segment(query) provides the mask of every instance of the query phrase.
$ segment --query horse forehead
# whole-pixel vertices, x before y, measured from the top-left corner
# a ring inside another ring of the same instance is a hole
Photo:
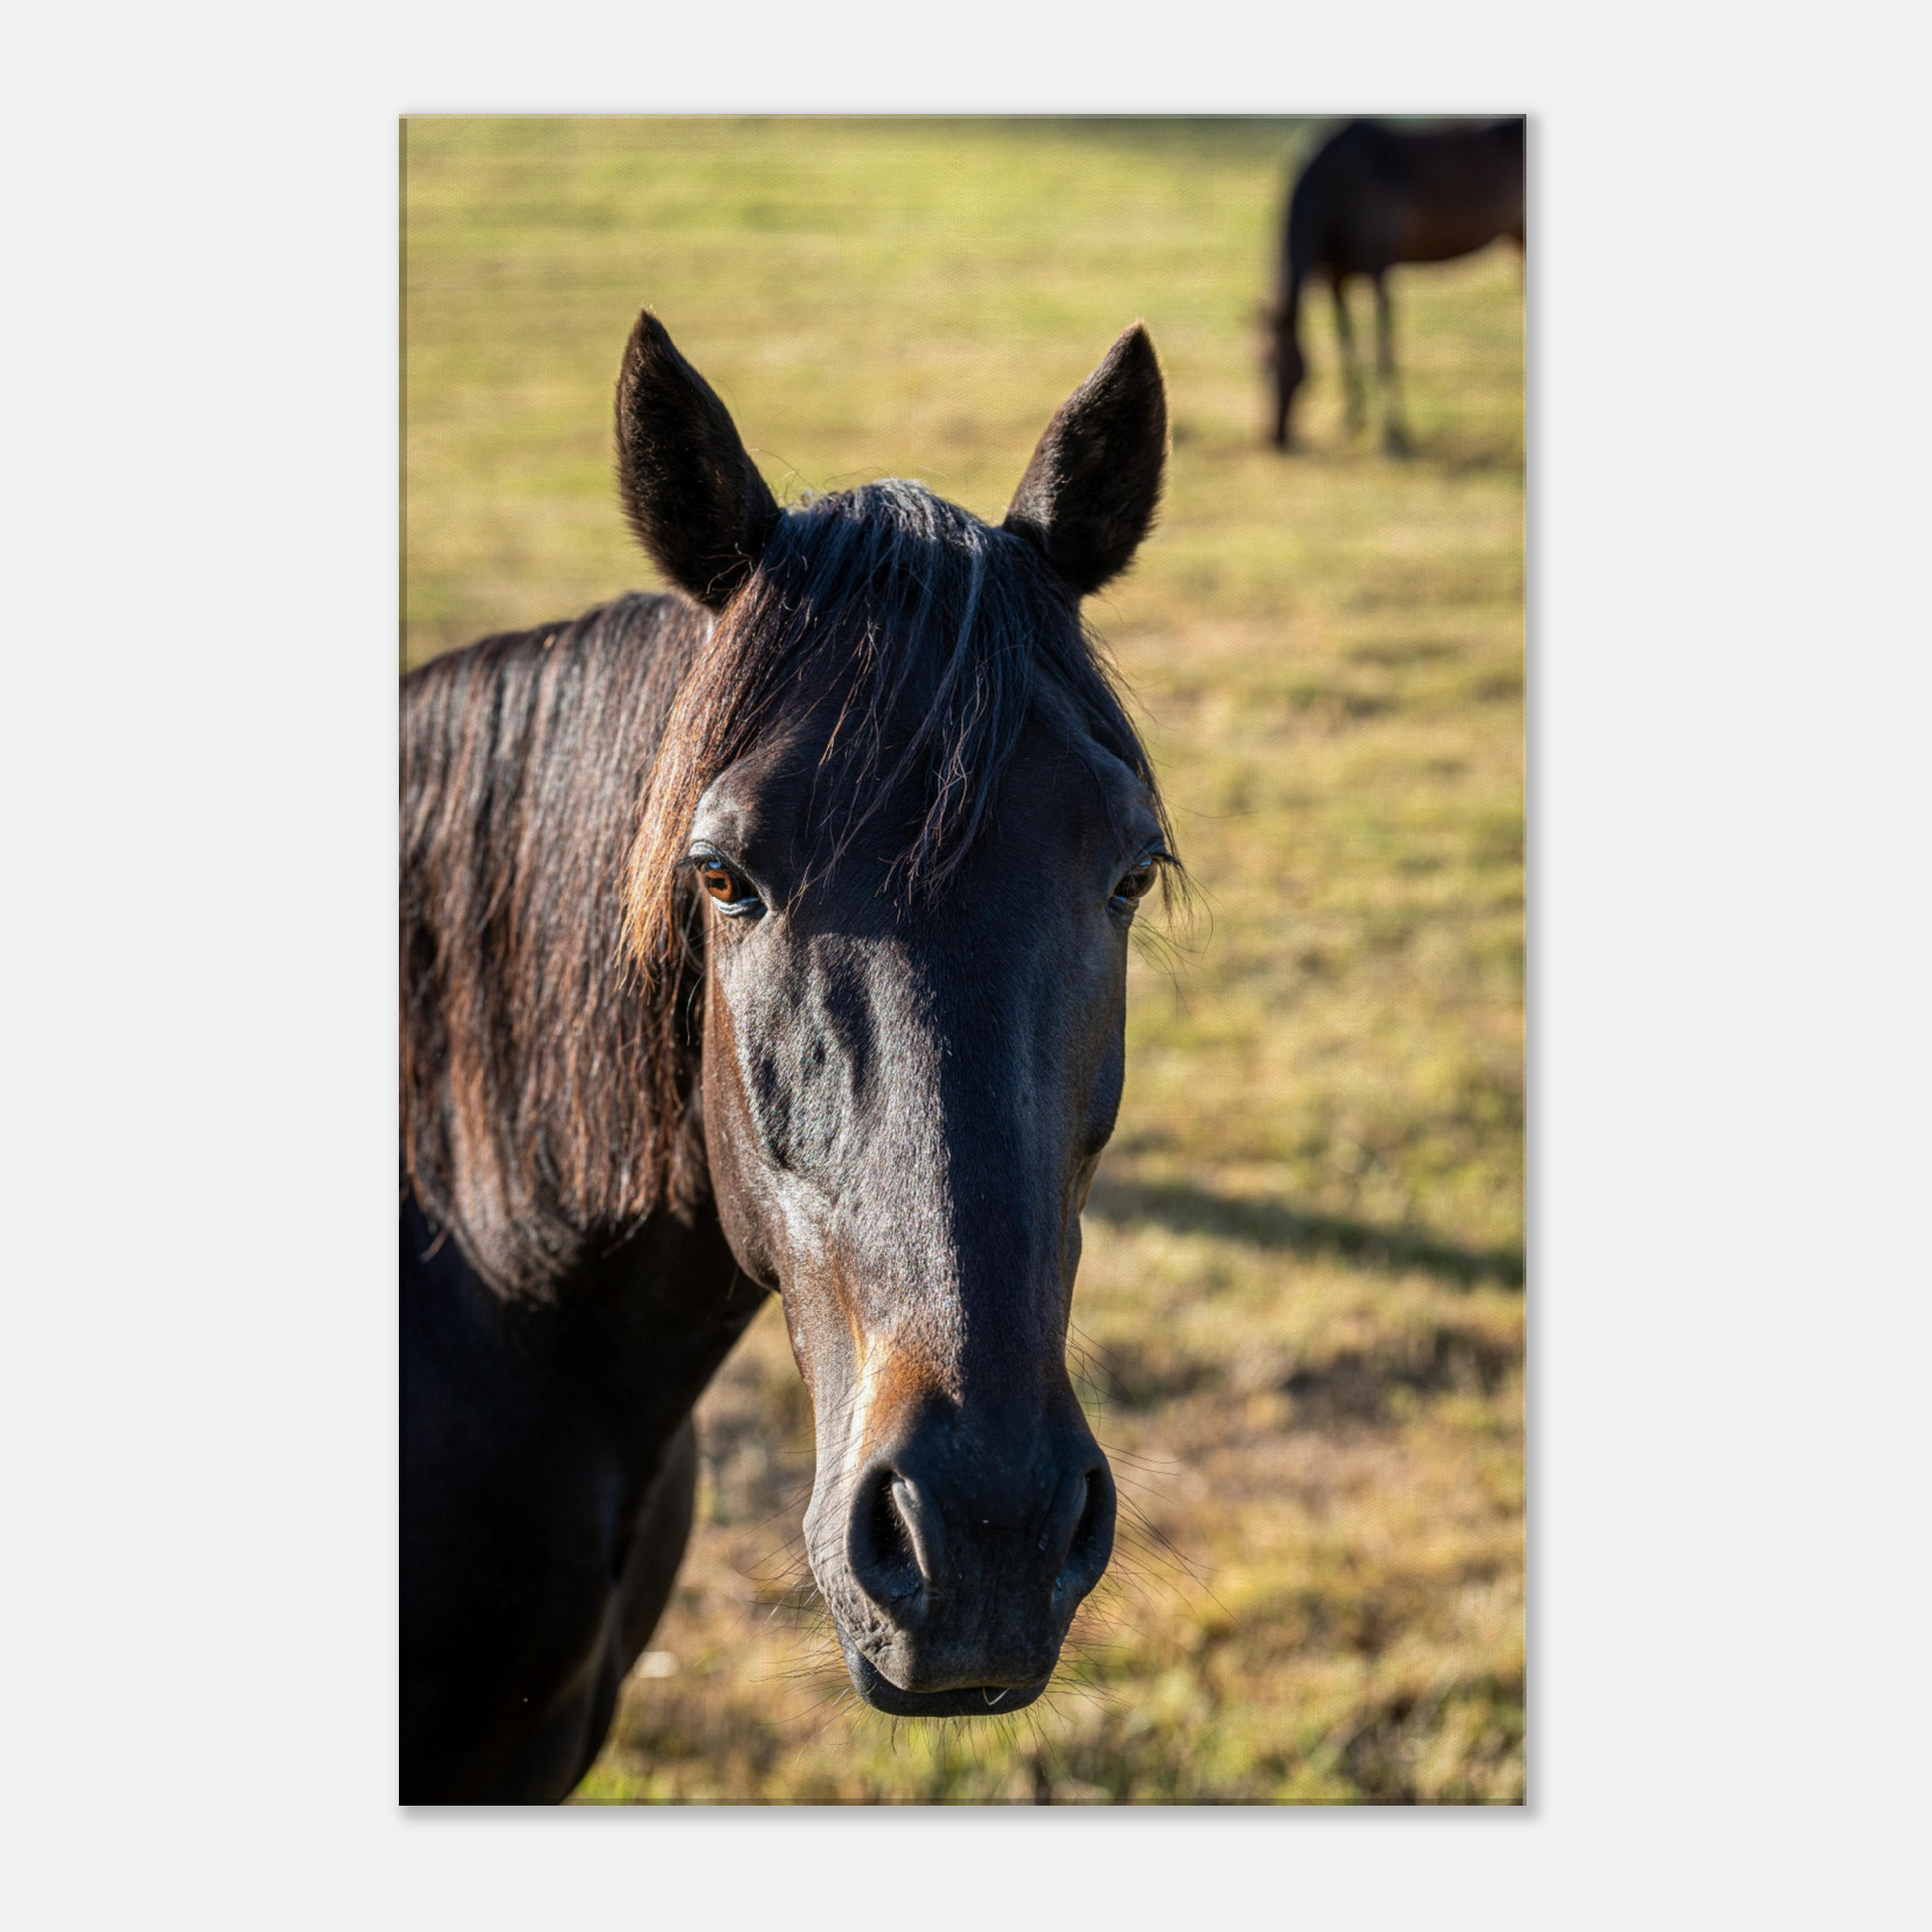
[[[969,874],[1008,862],[1019,852],[1081,848],[1103,837],[1147,802],[1146,788],[1127,765],[1049,702],[1032,711],[997,778],[996,808],[983,820],[965,868]],[[826,817],[848,811],[855,799],[827,796],[827,782],[851,784],[850,771],[826,757],[823,736],[811,720],[800,720],[763,738],[709,785],[693,817],[708,829],[732,833],[739,842],[800,846],[814,842]],[[919,768],[899,780],[895,797],[875,801],[846,852],[824,877],[853,885],[902,856],[908,828],[920,814],[936,774]],[[878,763],[891,767],[894,755],[887,749]]]
[[[1036,838],[1051,828],[1066,842],[1080,843],[1104,832],[1128,806],[1140,788],[1129,769],[1102,747],[1057,720],[1043,719],[1037,712],[1031,715],[1000,777],[996,811],[990,814],[981,836],[996,851],[1015,840]]]
[[[767,735],[713,779],[701,795],[693,814],[693,827],[742,846],[793,831],[810,792],[810,762],[796,731]]]

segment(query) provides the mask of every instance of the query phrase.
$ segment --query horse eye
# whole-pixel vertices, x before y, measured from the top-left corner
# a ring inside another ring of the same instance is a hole
[[[741,915],[762,907],[754,891],[728,866],[716,860],[705,859],[696,862],[696,870],[703,889],[728,914]]]
[[[1149,891],[1154,881],[1156,870],[1154,859],[1143,860],[1130,870],[1117,884],[1114,895],[1114,902],[1132,906]]]

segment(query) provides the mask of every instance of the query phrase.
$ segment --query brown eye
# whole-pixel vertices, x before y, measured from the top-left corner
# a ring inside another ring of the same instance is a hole
[[[727,914],[736,917],[763,911],[763,905],[753,889],[729,866],[713,858],[699,858],[694,861],[694,866],[703,889]]]
[[[1151,857],[1143,860],[1122,877],[1115,889],[1114,903],[1130,906],[1143,897],[1153,885],[1156,873],[1156,861]]]

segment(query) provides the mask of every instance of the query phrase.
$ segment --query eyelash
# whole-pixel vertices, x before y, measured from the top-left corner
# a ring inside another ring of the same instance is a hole
[[[1161,865],[1169,860],[1166,852],[1156,851],[1144,855],[1120,878],[1110,900],[1111,905],[1132,912],[1155,884]]]

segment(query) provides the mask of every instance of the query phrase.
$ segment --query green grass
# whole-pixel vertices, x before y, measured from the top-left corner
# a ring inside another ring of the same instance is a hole
[[[1523,341],[1520,269],[1504,250],[1395,278],[1412,462],[1345,439],[1326,304],[1311,315],[1305,455],[1266,452],[1253,306],[1264,292],[1286,167],[1311,130],[1258,122],[415,120],[406,134],[406,662],[652,581],[611,500],[609,414],[618,354],[645,301],[722,393],[780,493],[905,474],[996,519],[1047,416],[1131,318],[1147,319],[1168,376],[1174,442],[1165,515],[1132,574],[1089,609],[1133,688],[1205,907],[1173,969],[1149,952],[1132,971],[1127,1101],[1091,1204],[1074,1318],[1078,1377],[1132,1505],[1114,1575],[1086,1613],[1052,1702],[1003,1724],[923,1727],[852,1711],[826,1630],[804,1603],[795,1534],[810,1475],[809,1412],[775,1311],[761,1317],[705,1399],[702,1517],[673,1601],[583,1796],[596,1801],[1515,1802],[1523,1795]]]

